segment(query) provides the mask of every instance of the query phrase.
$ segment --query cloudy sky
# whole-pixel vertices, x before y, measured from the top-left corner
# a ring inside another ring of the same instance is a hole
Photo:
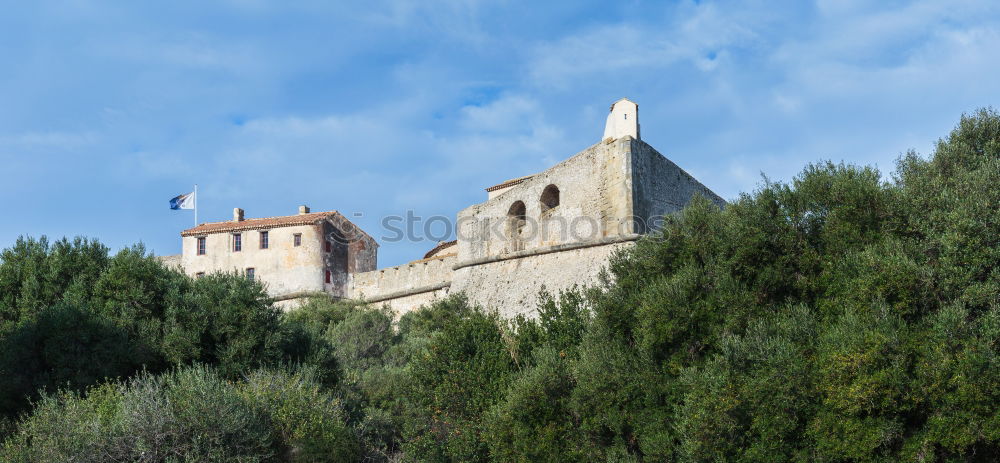
[[[544,169],[600,140],[609,103],[624,95],[639,103],[643,139],[727,199],[755,189],[762,175],[788,181],[808,162],[824,159],[877,166],[889,174],[898,155],[912,148],[926,154],[963,114],[982,106],[1000,106],[1000,9],[995,1],[740,1],[616,1],[516,2],[367,0],[362,2],[232,0],[152,2],[4,2],[0,23],[0,245],[7,248],[19,235],[96,236],[114,249],[141,241],[158,254],[179,253],[179,231],[192,225],[191,211],[169,211],[167,200],[200,184],[200,221],[225,220],[240,206],[252,217],[293,214],[299,204],[346,213],[377,238],[383,233],[379,218],[392,214],[453,217],[458,210],[485,199],[484,186]],[[421,256],[433,242],[382,243],[379,265],[396,265]]]

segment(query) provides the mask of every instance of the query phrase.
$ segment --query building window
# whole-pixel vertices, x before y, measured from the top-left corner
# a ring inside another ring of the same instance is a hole
[[[293,242],[295,247],[296,247],[300,246],[302,241],[302,237],[301,233],[297,233],[293,235]]]
[[[328,252],[332,252],[332,243],[329,241],[325,241],[325,251]]]
[[[197,279],[201,279],[205,276],[205,272],[198,272],[195,274],[195,278]]]
[[[269,232],[267,231],[261,231],[260,234],[260,249],[268,249],[269,247]]]
[[[543,191],[540,198],[541,211],[543,212],[556,207],[560,204],[560,191],[558,187],[554,185],[548,185]]]
[[[330,270],[326,270],[325,273],[325,283],[329,284],[332,283],[332,273]]]
[[[255,269],[253,268],[247,268],[246,271],[246,278],[251,281],[255,279]]]
[[[198,237],[197,240],[197,255],[205,255],[206,253],[206,237]]]
[[[241,234],[233,234],[233,252],[240,252],[242,249],[242,238]]]

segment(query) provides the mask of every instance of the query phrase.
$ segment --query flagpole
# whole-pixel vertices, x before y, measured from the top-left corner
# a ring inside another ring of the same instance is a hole
[[[195,227],[199,226],[198,225],[198,186],[196,183],[194,186],[194,213]]]

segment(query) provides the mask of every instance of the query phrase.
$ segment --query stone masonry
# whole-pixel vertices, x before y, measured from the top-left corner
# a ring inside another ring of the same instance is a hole
[[[314,214],[303,208],[298,216],[243,220],[239,209],[233,221],[202,225],[182,232],[184,246],[179,265],[192,276],[213,271],[254,269],[256,276],[266,283],[270,293],[289,308],[306,295],[321,293],[337,298],[351,298],[389,306],[398,315],[461,291],[474,303],[507,316],[533,315],[540,290],[552,293],[595,284],[613,253],[632,245],[639,236],[656,230],[663,216],[680,210],[696,195],[704,196],[722,207],[725,201],[639,138],[638,105],[624,98],[611,105],[602,141],[544,171],[514,179],[487,188],[487,201],[467,207],[457,214],[457,241],[438,245],[423,258],[400,266],[375,269],[377,242],[336,211]],[[244,246],[253,252],[233,251],[234,234],[240,234]],[[273,244],[268,250],[260,248],[261,231],[265,231]],[[199,238],[209,247],[199,254]],[[296,233],[303,242],[296,246]]]
[[[639,138],[638,107],[625,98],[612,105],[602,141],[542,172],[507,181],[487,189],[488,195],[486,202],[470,206],[457,214],[458,239],[453,251],[394,267],[351,275],[349,295],[388,306],[400,314],[455,292],[463,292],[474,303],[507,316],[534,313],[540,290],[556,293],[562,290],[595,284],[612,253],[631,245],[640,235],[654,231],[663,216],[680,210],[696,195],[702,195],[722,206],[722,199]]]

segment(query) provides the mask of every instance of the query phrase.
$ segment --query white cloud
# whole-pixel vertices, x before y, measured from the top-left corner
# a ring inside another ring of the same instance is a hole
[[[484,22],[489,19],[483,16],[484,5],[488,3],[480,0],[444,0],[417,2],[406,0],[388,0],[369,4],[357,10],[364,21],[376,27],[387,27],[412,33],[418,31],[436,36],[445,36],[464,46],[482,47],[492,39],[484,27]]]
[[[460,109],[459,127],[463,130],[474,132],[508,132],[523,133],[528,131],[544,117],[538,102],[520,95],[515,96],[505,96],[492,101],[482,106],[465,106]]]
[[[737,7],[722,7],[709,3],[692,5],[683,3],[671,16],[660,21],[630,21],[616,24],[595,26],[554,41],[538,43],[527,66],[534,83],[542,87],[571,88],[580,80],[588,79],[593,74],[610,75],[641,72],[652,73],[666,69],[679,62],[690,62],[702,71],[709,72],[717,68],[719,59],[726,59],[727,48],[734,47],[739,48],[752,47],[759,39],[754,27],[764,25],[769,18],[756,10]]]
[[[533,81],[539,85],[563,88],[574,86],[576,79],[586,79],[589,74],[617,73],[628,72],[643,68],[653,68],[672,63],[684,56],[684,52],[678,46],[663,38],[652,35],[634,26],[621,24],[613,26],[603,26],[575,35],[563,38],[553,43],[543,43],[537,46],[532,60],[527,66]]]

